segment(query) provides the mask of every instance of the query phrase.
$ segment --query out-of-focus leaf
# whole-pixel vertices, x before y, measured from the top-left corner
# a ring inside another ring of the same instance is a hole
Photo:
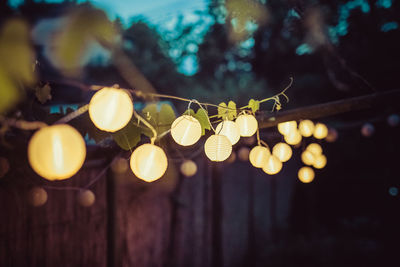
[[[252,99],[251,98],[248,104],[249,108],[251,108],[251,109],[253,113],[259,110],[260,105],[260,101]]]
[[[36,91],[35,94],[39,102],[43,104],[48,100],[51,100],[52,96],[51,95],[51,88],[49,84],[45,84],[44,86],[40,87],[41,86],[36,87]]]
[[[237,114],[236,105],[236,103],[232,101],[229,101],[228,105],[228,109],[229,108],[227,112],[228,114],[228,120],[232,120],[236,118]]]
[[[237,115],[236,107],[236,103],[232,101],[229,101],[228,105],[227,105],[223,102],[219,104],[218,111],[218,117],[222,118],[223,119],[233,120]]]
[[[211,129],[208,117],[208,114],[206,110],[199,108],[196,113],[195,118],[200,122],[202,130],[202,135],[204,135],[206,129],[209,130]]]
[[[1,114],[6,111],[10,108],[15,105],[19,98],[19,92],[7,75],[6,75],[1,66],[0,67],[0,114]]]
[[[142,111],[142,113],[144,117],[156,130],[158,134],[160,134],[168,130],[175,119],[175,114],[172,108],[169,104],[162,104],[160,110],[161,111],[158,111],[157,106],[157,104],[148,104]],[[150,129],[148,130],[143,130],[143,134],[144,134],[149,137],[153,137],[153,134]]]
[[[189,109],[187,110],[182,114],[184,115],[188,115],[195,116],[195,113],[193,109]]]
[[[112,134],[113,139],[122,149],[126,150],[130,150],[136,146],[140,141],[141,137],[142,129],[137,126],[132,120],[131,122],[129,122],[127,126],[120,130]]]
[[[226,108],[227,106],[225,102],[221,102],[218,106],[218,117],[223,118],[221,119],[225,119],[227,116],[227,110]]]

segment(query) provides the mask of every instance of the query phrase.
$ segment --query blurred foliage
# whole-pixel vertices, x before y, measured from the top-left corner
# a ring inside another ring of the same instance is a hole
[[[210,130],[211,128],[208,113],[205,109],[201,108],[199,108],[196,113],[195,113],[193,109],[188,109],[182,114],[185,115],[190,115],[197,119],[200,123],[202,131],[202,135],[205,135],[205,130]]]
[[[234,120],[236,117],[237,116],[236,103],[232,101],[230,101],[229,100],[228,105],[224,102],[220,103],[218,106],[218,117],[223,119],[224,120]]]

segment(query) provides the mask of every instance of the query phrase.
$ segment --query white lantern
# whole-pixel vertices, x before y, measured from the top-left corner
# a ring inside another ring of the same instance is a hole
[[[227,120],[224,120],[224,121],[218,124],[215,131],[216,133],[217,134],[226,136],[231,142],[232,145],[236,144],[239,140],[240,138],[240,134],[239,129],[237,126],[236,122]]]
[[[298,177],[300,181],[304,183],[308,183],[312,182],[315,176],[314,170],[312,168],[308,167],[303,167],[299,169],[298,173]]]
[[[276,156],[272,155],[270,155],[262,168],[264,172],[270,175],[273,175],[279,173],[282,168],[282,163]]]
[[[310,120],[302,120],[299,124],[299,130],[302,136],[307,137],[309,137],[313,135],[314,129],[314,123]]]
[[[253,115],[247,114],[242,114],[237,117],[236,122],[239,129],[240,135],[244,137],[249,137],[255,134],[257,130],[258,126],[258,123],[256,119]]]
[[[196,174],[197,170],[197,166],[195,162],[191,160],[186,160],[181,164],[180,169],[181,173],[187,177],[190,177]]]
[[[327,137],[328,133],[328,129],[326,125],[322,123],[317,123],[315,126],[314,133],[314,137],[318,139],[323,139]]]
[[[124,90],[115,88],[105,87],[95,93],[91,99],[89,104],[89,108],[88,112],[91,119],[95,126],[101,130],[109,132],[115,132],[121,129],[126,126],[131,119],[133,112],[134,107],[133,106],[132,100],[128,92]]]
[[[296,128],[295,130],[284,136],[284,140],[287,141],[285,142],[291,145],[296,145],[300,143],[302,139],[302,137],[300,133]]]
[[[307,150],[314,154],[315,156],[319,155],[323,152],[322,147],[318,144],[316,143],[312,143],[308,145],[306,149]]]
[[[249,157],[250,162],[254,167],[258,168],[262,168],[266,163],[268,158],[271,154],[268,148],[258,145],[259,146],[255,146],[250,152]]]
[[[222,161],[226,160],[230,155],[232,151],[232,145],[228,138],[226,136],[220,135],[214,134],[216,135],[211,135],[206,141],[204,146],[206,155],[210,160],[219,162]]]
[[[276,144],[273,148],[272,154],[276,156],[281,162],[285,162],[289,160],[291,158],[292,154],[292,150],[290,146],[285,143],[279,142],[281,143]]]
[[[168,162],[166,155],[162,148],[158,146],[151,144],[143,144],[135,149],[131,155],[130,164],[131,169],[136,176],[141,179],[147,182],[151,182],[156,180],[163,176],[166,170],[167,170]]]
[[[302,162],[307,165],[313,165],[315,161],[315,155],[311,152],[308,150],[306,150],[302,152],[301,157]]]
[[[48,180],[61,180],[69,178],[78,172],[84,162],[86,155],[86,148],[84,140],[79,132],[72,127],[66,124],[61,124],[44,127],[34,133],[28,144],[28,159],[31,166],[36,173]]]
[[[286,121],[288,122],[279,123],[278,126],[278,131],[283,135],[288,135],[293,132],[297,130],[297,122],[295,121]]]
[[[202,130],[200,122],[192,116],[188,115],[182,115],[174,120],[171,126],[171,134],[176,143],[183,146],[189,146],[195,144],[200,138],[202,134]]]
[[[313,167],[317,169],[321,169],[325,167],[327,163],[327,159],[325,155],[321,154],[316,156],[313,164]]]

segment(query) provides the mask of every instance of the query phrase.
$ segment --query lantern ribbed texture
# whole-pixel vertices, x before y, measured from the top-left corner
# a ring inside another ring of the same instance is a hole
[[[243,115],[239,115],[236,120],[236,123],[239,129],[240,135],[244,137],[249,137],[255,134],[257,130],[258,126],[258,123],[256,119],[253,115],[247,114],[241,114]]]
[[[156,180],[163,176],[166,170],[167,170],[168,162],[166,155],[162,148],[152,144],[143,144],[135,149],[131,157],[130,162],[130,166],[134,174],[139,178],[147,182],[151,182]]]
[[[217,161],[217,162],[226,160],[230,155],[232,152],[232,147],[231,143],[227,137],[222,135],[211,135],[206,141],[204,146],[205,150],[205,153],[208,158],[213,161]]]
[[[280,142],[273,147],[273,155],[275,155],[281,162],[285,162],[289,160],[291,158],[292,154],[292,150],[290,146],[288,144]]]
[[[171,126],[171,134],[176,143],[183,146],[189,146],[195,144],[200,138],[202,133],[201,124],[197,119],[192,116],[188,115],[183,115],[174,120]]]
[[[215,131],[217,134],[226,136],[230,141],[232,145],[236,144],[239,140],[240,138],[240,134],[239,129],[236,123],[237,122],[226,120],[218,124]]]
[[[268,148],[267,148],[263,146],[254,146],[250,152],[249,157],[250,162],[254,167],[258,168],[262,168],[266,163],[268,158],[271,154]]]
[[[299,124],[299,130],[302,136],[307,137],[309,137],[313,135],[314,129],[314,123],[310,120],[302,120]]]
[[[274,155],[270,155],[267,160],[265,164],[262,169],[263,169],[264,172],[270,175],[278,174],[277,173],[281,170],[283,165],[281,161],[275,156]]]

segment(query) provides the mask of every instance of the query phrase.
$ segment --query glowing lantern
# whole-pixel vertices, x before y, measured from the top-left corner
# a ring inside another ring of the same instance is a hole
[[[326,125],[322,123],[317,123],[315,126],[314,133],[314,137],[318,139],[324,139],[328,134],[328,129]]]
[[[210,160],[219,162],[222,161],[226,160],[230,155],[232,151],[232,145],[228,138],[226,136],[220,135],[214,134],[216,135],[211,135],[206,141],[204,146],[206,155]]]
[[[86,148],[84,140],[78,131],[72,127],[66,124],[60,124],[42,128],[35,133],[29,142],[28,149],[28,157],[30,165],[36,173],[48,180],[61,180],[69,178],[78,172],[84,162],[86,155]]]
[[[263,146],[256,146],[250,151],[249,158],[250,162],[254,167],[258,168],[262,168],[265,164],[268,158],[271,154],[268,148],[267,148]]]
[[[301,159],[304,164],[309,165],[313,165],[315,161],[315,155],[311,152],[309,150],[305,150],[301,155]]]
[[[292,154],[292,150],[290,146],[285,143],[280,142],[273,147],[272,154],[276,156],[281,162],[285,162],[289,160],[291,158]]]
[[[191,160],[186,160],[181,164],[180,169],[181,173],[187,177],[190,177],[196,174],[197,170],[197,166],[195,162]]]
[[[296,131],[297,129],[297,122],[295,121],[286,121],[288,122],[279,123],[278,126],[278,131],[283,135],[289,135],[291,133]]]
[[[200,138],[202,133],[201,124],[197,119],[192,116],[188,115],[182,115],[173,122],[171,126],[171,134],[176,143],[183,146],[189,146],[195,144]]]
[[[258,123],[256,119],[253,115],[247,114],[241,114],[243,115],[239,115],[236,120],[236,123],[239,129],[240,135],[244,137],[249,137],[255,134],[257,130],[258,126]]]
[[[89,106],[89,115],[91,119],[95,126],[101,130],[109,132],[114,132],[119,130],[126,126],[130,120],[133,114],[133,104],[130,95],[124,90],[115,88],[105,87],[94,94],[90,101]]]
[[[312,143],[308,145],[306,149],[307,150],[314,154],[316,157],[316,155],[320,155],[323,151],[321,146],[319,144],[315,143]]]
[[[95,201],[95,197],[94,193],[90,190],[83,190],[78,194],[77,199],[78,203],[82,206],[85,207],[89,207],[93,205]]]
[[[317,169],[321,169],[325,167],[327,163],[327,159],[325,155],[321,154],[317,156],[316,156],[314,161],[313,166],[314,167]]]
[[[47,202],[48,196],[47,192],[41,187],[33,187],[29,192],[29,202],[32,206],[37,207],[44,205]]]
[[[302,120],[299,124],[299,130],[302,136],[307,137],[309,137],[313,135],[314,129],[314,123],[310,120]]]
[[[270,155],[267,159],[262,168],[264,172],[270,175],[273,175],[279,173],[282,168],[282,163],[276,156],[272,155]]]
[[[236,123],[237,122],[226,120],[217,125],[215,132],[220,135],[224,135],[225,136],[230,140],[232,145],[236,144],[239,141],[240,137],[240,133]]]
[[[304,183],[308,183],[312,182],[315,176],[314,170],[312,168],[308,167],[303,167],[299,169],[298,173],[298,177],[300,181]]]
[[[168,164],[167,158],[165,153],[163,149],[158,146],[151,144],[143,144],[135,149],[131,156],[130,163],[131,169],[136,176],[141,179],[147,182],[151,182],[156,180],[163,176],[167,168]]]
[[[285,142],[291,145],[296,145],[300,143],[302,139],[302,137],[300,133],[296,128],[295,130],[291,132],[287,135],[284,136],[284,140],[287,141]]]

